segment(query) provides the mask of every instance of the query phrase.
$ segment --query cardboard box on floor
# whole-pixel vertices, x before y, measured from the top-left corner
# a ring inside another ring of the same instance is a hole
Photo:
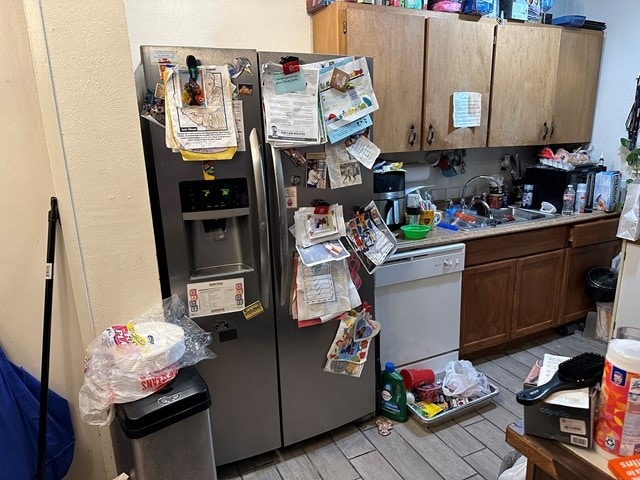
[[[524,407],[524,429],[526,434],[547,438],[591,449],[594,430],[597,396],[597,387],[572,390],[559,391],[549,396],[544,400],[533,405]],[[548,378],[557,370],[557,365],[570,357],[564,357],[545,354],[541,369],[537,364],[533,367],[524,384],[525,389],[546,383]],[[540,376],[536,375],[536,369],[540,370]]]

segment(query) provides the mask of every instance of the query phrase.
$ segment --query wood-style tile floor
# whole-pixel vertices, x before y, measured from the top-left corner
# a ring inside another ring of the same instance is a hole
[[[295,445],[218,468],[218,480],[462,480],[497,479],[503,458],[513,449],[504,441],[504,432],[507,425],[522,417],[522,406],[515,401],[515,395],[522,387],[522,382],[533,363],[545,353],[570,356],[589,351],[605,354],[607,344],[584,336],[579,332],[566,336],[552,335],[491,356],[475,359],[472,364],[487,376],[500,391],[491,404],[441,425],[427,428],[411,417],[406,423],[394,423],[390,436],[379,435],[373,418],[363,423],[348,425]]]

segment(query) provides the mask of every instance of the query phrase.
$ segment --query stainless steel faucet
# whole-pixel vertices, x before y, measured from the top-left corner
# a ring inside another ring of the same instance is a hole
[[[465,204],[465,197],[466,191],[470,184],[478,180],[484,179],[488,181],[490,185],[497,188],[501,185],[500,181],[494,177],[489,175],[479,175],[473,177],[466,182],[463,187],[461,193],[461,205],[464,206]]]

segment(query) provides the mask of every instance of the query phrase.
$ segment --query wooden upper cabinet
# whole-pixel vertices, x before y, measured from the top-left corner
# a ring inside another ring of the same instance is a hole
[[[313,16],[313,50],[317,53],[352,55],[373,57],[373,85],[380,109],[373,114],[374,128],[374,141],[382,152],[400,152],[421,151],[422,106],[424,61],[425,16],[420,11],[352,4],[338,2],[330,5]]]
[[[493,50],[494,23],[480,21],[476,22],[444,19],[440,18],[427,18],[426,38],[424,113],[422,129],[422,150],[486,147]],[[481,96],[481,126],[465,128],[453,128],[453,92],[479,92]]]
[[[421,151],[422,106],[424,58],[424,40],[425,20],[423,16],[407,14],[383,7],[375,9],[347,9],[347,37],[346,54],[351,55],[364,55],[373,57],[373,79],[374,89],[380,108],[373,115],[374,141],[383,152],[400,152]]]
[[[588,143],[591,139],[603,40],[603,32],[591,30],[564,28],[561,32],[561,39],[555,93],[553,120],[553,132],[549,143]]]
[[[494,56],[494,67],[491,93],[490,120],[488,146],[521,145],[539,145],[548,143],[552,125],[553,106],[562,28],[542,25],[510,23],[496,28],[496,42]]]

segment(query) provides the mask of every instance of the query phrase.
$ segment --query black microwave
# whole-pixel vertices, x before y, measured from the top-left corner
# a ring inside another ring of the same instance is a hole
[[[596,172],[606,171],[606,167],[601,165],[590,165],[576,166],[574,170],[569,171],[544,165],[537,165],[532,167],[527,168],[523,177],[523,183],[526,185],[533,185],[532,203],[531,208],[535,209],[539,209],[542,201],[546,201],[552,204],[556,207],[558,214],[562,209],[563,199],[562,197],[567,185],[572,184],[575,188],[578,183],[583,183],[587,184],[585,210],[591,210],[593,203],[593,192]]]

